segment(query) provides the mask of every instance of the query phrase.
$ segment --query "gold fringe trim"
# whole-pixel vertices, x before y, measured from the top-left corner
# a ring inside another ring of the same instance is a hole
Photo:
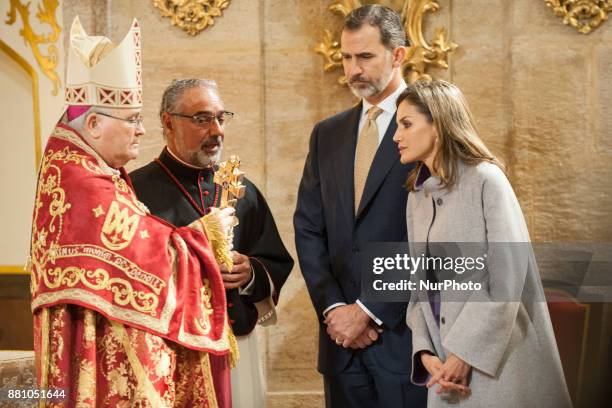
[[[210,357],[209,353],[204,352],[200,352],[200,359],[201,367],[203,372],[204,380],[204,385],[206,397],[210,408],[218,408],[218,403],[216,397],[216,393],[214,387],[214,383],[211,370],[210,361]]]
[[[203,217],[199,220],[205,232],[213,250],[213,252],[218,263],[226,265],[228,271],[231,271],[233,267],[233,260],[231,255],[229,242],[227,234],[216,211],[212,210],[210,213]]]
[[[40,361],[41,377],[40,389],[46,390],[48,387],[48,376],[50,355],[49,344],[49,337],[50,333],[49,322],[49,308],[44,308],[41,312],[41,349]],[[41,399],[39,403],[39,407],[44,408],[46,405],[46,399]]]
[[[237,340],[230,325],[226,323],[228,327],[228,338],[230,349],[229,358],[230,368],[235,368],[240,357],[240,355]]]

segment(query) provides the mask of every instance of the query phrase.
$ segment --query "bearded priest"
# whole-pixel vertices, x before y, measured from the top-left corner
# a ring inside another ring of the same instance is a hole
[[[208,212],[224,206],[221,185],[237,181],[235,177],[224,183],[223,166],[220,162],[227,127],[234,114],[226,110],[215,80],[188,78],[172,80],[163,93],[159,114],[166,145],[157,159],[130,174],[138,198],[147,205],[152,213],[177,226],[188,225]],[[253,182],[244,177],[243,196],[235,202],[236,213],[239,223],[234,230],[232,267],[221,264],[221,274],[224,281],[230,323],[237,338],[240,360],[231,374],[233,404],[240,408],[260,408],[266,405],[266,387],[256,337],[257,326],[273,326],[276,321],[276,306],[282,288],[293,266],[293,260],[283,244],[272,213],[265,198]]]

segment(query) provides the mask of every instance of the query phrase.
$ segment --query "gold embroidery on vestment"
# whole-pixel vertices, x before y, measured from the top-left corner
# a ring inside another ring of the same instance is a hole
[[[173,293],[172,300],[169,295],[165,306],[162,310],[161,316],[158,318],[136,311],[119,307],[99,296],[95,295],[84,289],[73,288],[40,294],[32,302],[31,309],[35,310],[43,305],[61,302],[65,302],[70,303],[71,300],[81,300],[86,303],[91,305],[93,309],[98,310],[105,315],[112,319],[116,319],[137,326],[143,326],[162,334],[168,333],[170,319],[176,308],[176,297],[175,292],[169,290],[169,294]],[[172,290],[174,285],[171,283],[170,288]]]
[[[78,380],[77,389],[77,406],[82,407],[86,407],[90,405],[86,402],[96,394],[96,371],[95,364],[93,361],[81,358],[78,364],[78,372],[77,376]]]
[[[203,284],[200,290],[201,301],[202,307],[203,316],[195,319],[195,324],[201,334],[207,335],[210,331],[212,326],[210,321],[210,317],[213,313],[211,303],[211,299],[212,293],[210,288],[209,279],[203,279]]]
[[[110,249],[115,250],[120,250],[125,248],[129,245],[137,230],[140,219],[138,214],[130,215],[128,208],[120,209],[117,201],[113,201],[110,206],[100,233],[100,237],[104,245]]]
[[[49,340],[50,333],[49,318],[49,309],[46,308],[41,311],[41,344],[40,367],[41,371],[40,375],[41,381],[40,385],[42,389],[46,389],[48,386],[48,381],[50,357]]]
[[[216,407],[218,406],[216,398],[215,390],[213,386],[214,383],[211,371],[210,360],[210,354],[201,352],[200,355],[200,363],[204,378],[204,385],[206,398],[208,403],[210,407]]]
[[[144,291],[137,291],[133,289],[132,285],[129,280],[118,278],[110,278],[108,271],[101,268],[97,268],[93,270],[77,267],[69,267],[63,268],[57,267],[42,270],[42,274],[45,285],[51,289],[56,289],[60,287],[73,287],[80,283],[94,290],[105,290],[113,292],[113,299],[115,303],[121,306],[129,305],[137,311],[155,316],[157,315],[156,309],[160,300],[157,295]]]
[[[57,127],[51,137],[55,137],[69,142],[75,145],[96,159],[98,165],[95,165],[83,155],[80,156],[84,159],[79,164],[85,168],[97,174],[116,175],[121,174],[118,170],[111,167],[105,162],[99,154],[79,137],[73,131],[59,127]]]
[[[153,406],[162,408],[167,406],[151,382],[138,357],[136,351],[133,347],[127,334],[125,327],[117,322],[111,321],[112,329],[116,336],[122,341],[125,352],[129,362],[137,381],[137,393],[142,393]]]
[[[99,205],[97,207],[92,209],[93,214],[94,212],[94,217],[96,218],[100,217],[100,216],[105,214],[105,212],[102,207],[103,206]]]
[[[129,279],[135,280],[151,288],[155,293],[159,295],[166,284],[163,280],[154,274],[147,272],[142,269],[132,261],[116,253],[99,246],[86,244],[65,245],[58,248],[55,257],[57,259],[85,256],[102,261],[119,270],[125,273]]]

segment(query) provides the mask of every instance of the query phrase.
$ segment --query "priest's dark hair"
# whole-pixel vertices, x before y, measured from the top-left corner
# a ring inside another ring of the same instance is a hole
[[[404,28],[402,24],[400,15],[392,9],[385,6],[374,4],[368,4],[353,10],[346,16],[344,24],[344,29],[352,31],[360,29],[365,24],[379,28],[382,44],[391,51],[397,47],[409,45]]]
[[[177,107],[178,102],[184,93],[186,91],[193,88],[205,88],[217,92],[217,85],[214,80],[204,79],[191,78],[187,79],[173,79],[171,83],[165,88],[159,110],[159,118],[163,128],[162,116],[164,112],[175,112]],[[166,136],[164,130],[164,139]]]

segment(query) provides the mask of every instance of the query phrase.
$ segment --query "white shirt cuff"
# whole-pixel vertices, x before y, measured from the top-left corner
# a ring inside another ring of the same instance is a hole
[[[368,309],[363,305],[359,299],[357,299],[356,302],[362,309],[377,325],[381,326],[384,323],[379,319]]]
[[[244,295],[249,296],[253,293],[254,287],[255,276],[255,272],[252,265],[251,264],[251,268],[252,276],[248,284],[244,287],[240,287],[239,290],[239,295]]]
[[[323,317],[326,318],[327,313],[333,309],[339,306],[342,306],[347,304],[343,302],[338,302],[336,303],[335,303],[326,308],[323,312]]]

